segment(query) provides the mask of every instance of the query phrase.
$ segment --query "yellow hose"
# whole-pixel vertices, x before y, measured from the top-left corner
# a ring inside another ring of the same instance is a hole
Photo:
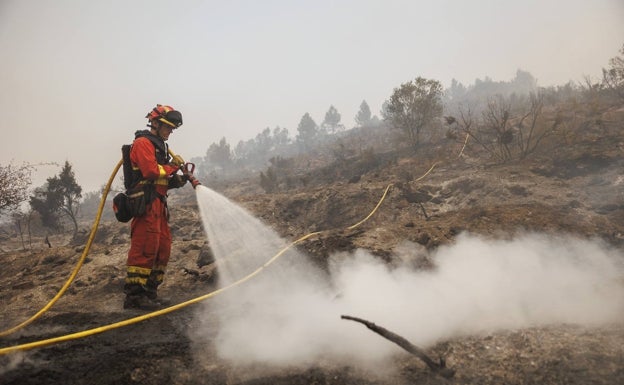
[[[102,196],[96,217],[92,227],[90,235],[82,254],[70,276],[56,295],[40,310],[30,318],[11,328],[0,332],[0,337],[3,337],[13,333],[29,324],[38,318],[56,303],[60,297],[64,294],[77,275],[83,264],[89,251],[97,230],[100,221],[107,196],[115,176],[123,163],[123,160],[120,160],[114,169],[103,192]]]
[[[0,338],[11,334],[19,330],[28,325],[37,319],[54,305],[67,290],[75,278],[82,266],[88,254],[98,228],[108,193],[109,192],[115,177],[118,171],[123,164],[123,159],[121,159],[115,167],[106,185],[101,199],[96,217],[92,227],[91,232],[83,252],[70,276],[55,296],[42,308],[38,312],[28,319],[13,327],[0,332]],[[169,149],[169,153],[173,158],[180,165],[184,164],[184,160]]]
[[[75,333],[29,343],[2,348],[0,348],[0,355],[6,354],[17,351],[27,350],[85,337],[136,323],[175,311],[187,306],[212,297],[236,286],[250,279],[258,274],[265,268],[271,264],[292,247],[305,240],[323,232],[314,232],[303,236],[285,247],[260,267],[250,274],[224,287],[204,295],[167,308],[115,323]],[[54,304],[66,290],[73,280],[83,263],[97,230],[105,200],[115,175],[122,164],[120,160],[111,176],[105,189],[91,233],[83,254],[69,279],[53,300],[30,319],[15,327],[0,333],[0,337],[9,334],[25,326],[36,319]],[[392,184],[389,184],[375,207],[365,218],[353,225],[346,228],[350,230],[359,226],[368,220],[377,210],[384,200]],[[415,181],[420,181],[430,173],[439,162],[435,162],[429,170]],[[468,140],[468,134],[462,148],[457,158],[461,157]],[[176,156],[170,151],[171,156]]]
[[[359,226],[370,218],[377,210],[385,198],[388,192],[392,185],[393,184],[389,184],[386,188],[381,198],[377,204],[371,212],[363,219],[355,224],[348,227],[346,229],[351,230]]]
[[[111,324],[75,333],[52,338],[14,346],[0,348],[0,355],[18,351],[42,347],[57,343],[85,337],[136,323],[175,311],[192,304],[205,300],[232,288],[247,281],[255,276],[285,253],[289,249],[299,243],[307,239],[316,235],[321,234],[321,232],[313,232],[299,238],[285,247],[276,254],[260,267],[248,275],[228,285],[204,295],[157,311]],[[392,184],[389,184],[386,188],[379,202],[367,217],[354,225],[348,227],[348,229],[352,229],[360,225],[370,218],[384,200]]]

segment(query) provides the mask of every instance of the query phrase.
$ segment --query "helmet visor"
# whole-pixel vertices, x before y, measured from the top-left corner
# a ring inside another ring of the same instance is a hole
[[[178,111],[173,110],[175,111],[170,111],[168,112],[161,118],[159,120],[175,128],[179,127],[183,124],[182,117],[181,113]]]

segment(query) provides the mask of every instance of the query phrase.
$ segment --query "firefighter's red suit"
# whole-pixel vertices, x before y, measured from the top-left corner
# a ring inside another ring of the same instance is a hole
[[[168,189],[181,186],[171,184],[172,176],[178,170],[177,166],[170,164],[166,146],[163,140],[147,131],[137,131],[130,153],[130,158],[133,170],[137,174],[138,185],[142,185],[145,191],[149,191],[152,198],[148,198],[145,214],[132,219],[131,226],[131,245],[128,253],[127,264],[127,275],[124,290],[127,294],[138,294],[142,292],[147,292],[149,296],[156,296],[156,288],[162,283],[166,267],[170,257],[172,240],[168,222],[168,212],[166,200]]]

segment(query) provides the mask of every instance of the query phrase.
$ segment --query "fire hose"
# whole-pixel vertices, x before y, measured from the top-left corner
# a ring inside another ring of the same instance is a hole
[[[248,275],[228,285],[196,298],[162,309],[133,318],[83,331],[23,344],[0,348],[0,356],[17,351],[23,351],[81,338],[137,323],[152,318],[173,312],[188,306],[205,300],[248,281],[274,262],[292,247],[312,237],[329,231],[320,231],[307,234],[292,242],[281,250],[260,267]],[[0,337],[13,333],[34,321],[52,306],[65,292],[79,271],[87,255],[98,227],[105,202],[113,180],[123,161],[122,159],[116,166],[104,190],[95,220],[85,248],[79,260],[70,277],[57,294],[51,301],[32,317],[13,328],[0,332]],[[354,229],[368,220],[377,210],[385,199],[392,184],[388,184],[382,196],[375,207],[365,218],[353,225],[346,228],[350,230]],[[180,165],[186,164],[182,158],[175,155],[170,151],[174,163]],[[430,173],[441,162],[435,162],[428,171],[415,181],[421,180]],[[467,135],[462,148],[457,157],[461,157],[466,146],[469,136]],[[186,170],[194,172],[194,165]]]
[[[162,309],[149,313],[122,321],[83,331],[52,338],[14,346],[0,348],[0,355],[18,351],[23,351],[81,338],[126,326],[159,316],[170,313],[196,303],[206,300],[243,283],[258,275],[263,270],[274,262],[286,252],[294,246],[312,237],[323,233],[323,231],[318,231],[307,234],[292,242],[277,253],[261,266],[248,275],[228,285],[196,298]],[[392,184],[389,184],[385,189],[381,198],[372,211],[362,220],[351,226],[346,229],[354,229],[370,218],[377,210],[385,198]],[[40,311],[38,315],[44,312]]]
[[[73,281],[80,270],[84,262],[89,251],[97,230],[100,221],[107,196],[115,176],[123,163],[123,160],[120,160],[114,169],[104,189],[95,220],[85,247],[82,254],[73,270],[65,283],[58,292],[47,304],[31,317],[19,324],[9,329],[0,332],[0,337],[4,337],[17,331],[31,323],[52,307],[65,292]]]
[[[123,158],[116,165],[103,191],[97,213],[89,236],[82,254],[75,266],[68,279],[54,297],[43,307],[39,311],[29,318],[21,323],[13,327],[0,332],[0,338],[11,334],[30,324],[51,308],[60,298],[64,294],[71,284],[82,267],[92,244],[98,227],[100,222],[106,199],[116,175],[123,163]],[[169,153],[172,157],[173,163],[180,167],[182,171],[194,188],[201,183],[192,175],[196,166],[192,163],[187,163],[178,155],[169,150]]]

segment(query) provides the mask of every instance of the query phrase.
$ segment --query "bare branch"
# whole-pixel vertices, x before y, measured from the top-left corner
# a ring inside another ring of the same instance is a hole
[[[369,329],[400,346],[405,350],[419,358],[434,372],[445,378],[450,378],[454,376],[455,370],[446,367],[446,363],[444,359],[440,357],[439,364],[435,362],[424,353],[422,349],[412,344],[404,338],[392,332],[369,321],[359,318],[346,315],[342,315],[340,319],[352,320],[364,324]]]

